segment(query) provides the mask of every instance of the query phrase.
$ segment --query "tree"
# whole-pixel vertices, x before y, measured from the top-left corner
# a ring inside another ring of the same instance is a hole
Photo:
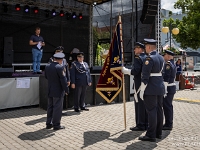
[[[177,40],[176,41],[180,43],[182,48],[185,48],[190,47],[194,49],[198,49],[200,46],[200,7],[200,0],[177,0],[177,1],[174,6],[175,9],[182,9],[182,13],[186,13],[187,15],[182,18],[182,20],[176,20],[175,23],[179,29],[179,34],[172,37]]]
[[[93,30],[93,40],[94,50],[96,54],[94,61],[94,64],[98,66],[102,66],[104,62],[104,60],[101,56],[104,51],[105,50],[109,50],[110,44],[111,43],[103,43],[99,44],[98,41],[100,39],[109,39],[110,37],[110,32],[106,31],[102,32],[98,32],[94,27]]]

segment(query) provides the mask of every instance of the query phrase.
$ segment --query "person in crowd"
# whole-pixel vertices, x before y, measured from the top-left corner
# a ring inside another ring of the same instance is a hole
[[[176,62],[176,70],[177,68],[176,75],[178,75],[179,76],[182,72],[182,65],[181,67],[182,63],[181,65],[181,59],[178,59]]]
[[[123,74],[134,75],[133,89],[134,89],[135,107],[135,117],[136,125],[135,127],[131,127],[130,130],[135,131],[143,131],[147,129],[148,123],[148,117],[145,109],[144,102],[139,96],[139,92],[141,83],[141,76],[142,68],[144,60],[146,57],[145,52],[145,48],[144,44],[140,43],[141,42],[136,42],[134,49],[135,55],[133,67],[132,69],[128,69],[124,67],[122,69]]]
[[[156,45],[157,41],[153,39],[144,39],[146,53],[148,54],[145,60],[142,68],[141,83],[140,98],[145,101],[144,102],[145,106],[148,116],[148,127],[145,136],[140,136],[138,140],[155,142],[157,138],[161,139],[162,137],[163,117],[163,108],[162,110],[163,102],[163,96],[165,92],[164,84],[163,81],[162,72],[164,65],[164,60],[162,56],[158,53],[156,49]]]
[[[172,103],[174,95],[176,92],[176,86],[175,82],[176,74],[176,66],[173,59],[174,53],[172,51],[166,50],[165,49],[164,55],[163,57],[166,63],[165,64],[163,71],[163,76],[165,88],[165,92],[166,92],[163,99],[163,108],[165,120],[165,122],[163,126],[163,130],[172,130],[173,126],[173,107]]]
[[[75,48],[70,52],[69,61],[69,66],[71,66],[71,64],[73,61],[77,61],[77,54],[81,51],[77,48]]]
[[[30,37],[29,44],[30,45],[32,46],[32,51],[33,67],[33,74],[42,74],[42,72],[40,72],[40,65],[43,53],[43,48],[45,45],[44,39],[43,38],[40,34],[41,30],[39,27],[36,27],[35,32],[35,34]]]
[[[69,79],[67,79],[65,74],[64,71],[65,67],[62,64],[64,56],[65,57],[64,53],[58,53],[54,54],[54,61],[46,66],[45,69],[45,77],[48,81],[48,103],[47,114],[46,129],[49,129],[53,127],[54,130],[65,129],[65,127],[60,125],[62,115],[63,103],[64,95],[69,93],[68,84],[69,83],[67,83]]]
[[[87,110],[90,110],[85,107],[85,101],[86,91],[88,86],[91,86],[92,82],[91,80],[90,69],[87,63],[85,62],[84,61],[84,54],[83,52],[79,52],[77,55],[77,61],[73,61],[70,68],[71,86],[72,89],[74,89],[74,108],[75,112],[79,112],[79,106],[81,110],[89,111]]]
[[[63,58],[63,60],[62,64],[65,68],[64,71],[66,75],[66,78],[69,79],[68,82],[68,86],[70,86],[70,77],[69,66],[65,58]],[[59,46],[55,48],[55,54],[58,53],[63,53],[64,49],[64,47],[63,46]],[[52,63],[54,61],[54,57],[52,57],[50,58],[48,63]]]

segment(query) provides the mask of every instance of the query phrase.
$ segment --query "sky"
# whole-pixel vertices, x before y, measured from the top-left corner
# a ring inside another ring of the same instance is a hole
[[[181,11],[177,9],[174,9],[174,3],[178,0],[161,0],[161,8],[169,10],[175,13]]]
[[[122,11],[130,10],[131,12],[131,8],[132,0],[128,0],[124,1],[120,0],[113,0],[113,5],[112,9],[113,9],[112,11],[113,13],[118,12],[124,10]],[[105,15],[110,13],[110,2],[109,5],[105,3],[101,5],[96,7],[94,10],[94,16],[99,16],[99,14],[101,15]],[[177,0],[161,0],[161,7],[162,9],[166,9],[172,11],[174,13],[180,12],[180,10],[176,9],[174,9],[174,5]],[[139,2],[138,0],[138,6],[137,6],[140,11],[143,7],[143,6],[141,2],[144,0],[140,0]]]

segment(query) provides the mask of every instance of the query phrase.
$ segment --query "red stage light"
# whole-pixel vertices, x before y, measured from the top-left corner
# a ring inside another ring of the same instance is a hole
[[[15,6],[15,10],[18,11],[22,10],[21,9],[20,4],[16,4]]]
[[[60,16],[63,17],[64,15],[64,11],[62,9],[60,12]]]
[[[82,13],[79,13],[79,19],[82,19],[83,18]]]
[[[34,13],[37,14],[39,12],[38,7],[34,7]]]

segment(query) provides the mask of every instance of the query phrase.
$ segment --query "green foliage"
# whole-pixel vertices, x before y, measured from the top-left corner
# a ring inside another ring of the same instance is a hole
[[[175,53],[173,54],[180,55],[182,53],[177,49],[173,47],[172,46],[170,50],[170,47],[167,47],[167,50],[169,50],[173,52]]]
[[[177,1],[174,6],[174,8],[181,9],[183,13],[187,13],[187,16],[185,16],[181,19],[183,20],[178,20],[174,21],[179,29],[179,34],[172,37],[176,39],[176,41],[180,43],[182,48],[185,48],[190,47],[194,49],[198,49],[200,46],[200,37],[199,39],[200,31],[200,0],[177,0]],[[168,20],[167,20],[168,22],[171,18]]]
[[[93,34],[93,38],[95,37],[95,41],[94,38],[93,41],[96,45],[94,48],[94,49],[96,52],[95,61],[95,65],[100,66],[102,66],[103,65],[105,60],[101,57],[101,55],[104,51],[105,50],[109,50],[110,46],[110,43],[107,43],[99,45],[98,40],[99,39],[109,39],[110,37],[110,33],[108,32],[97,32],[97,30],[96,29],[92,30],[94,31]]]

